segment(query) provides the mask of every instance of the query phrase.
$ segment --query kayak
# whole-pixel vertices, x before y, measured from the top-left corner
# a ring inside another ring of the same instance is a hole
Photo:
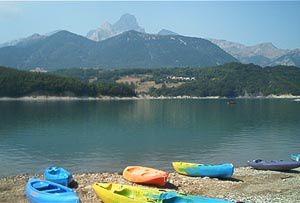
[[[26,185],[25,192],[27,199],[30,203],[51,203],[55,202],[58,203],[80,203],[80,199],[79,198],[73,190],[67,187],[46,180],[42,180],[36,179],[31,178]]]
[[[154,185],[163,186],[166,184],[168,176],[168,173],[163,171],[151,168],[138,166],[129,166],[125,168],[123,172],[123,177],[127,180],[135,183],[144,184]]]
[[[209,165],[192,163],[180,162],[173,162],[172,164],[174,169],[179,173],[184,175],[198,177],[202,177],[221,178],[229,178],[233,175],[234,169],[234,168],[233,164],[229,164]]]
[[[187,195],[179,193],[175,191],[167,190],[163,190],[151,188],[139,187],[118,184],[106,183],[96,183],[92,185],[97,196],[105,203],[151,203],[209,203],[229,203],[230,201],[223,200],[192,195]]]
[[[292,160],[299,162],[300,160],[300,154],[292,154],[291,157]]]
[[[248,161],[248,165],[256,169],[261,170],[267,170],[282,171],[286,171],[300,167],[300,162],[293,161],[275,160],[270,160],[264,161],[266,160],[258,160],[260,159],[256,160]]]
[[[119,184],[105,183],[94,183],[92,187],[98,197],[105,203],[146,203],[151,202],[153,203],[153,199],[157,199],[162,192],[161,191],[157,189],[141,187],[137,187],[126,185]]]
[[[63,168],[57,167],[50,167],[46,169],[44,173],[44,178],[49,181],[66,186],[72,181],[72,176],[70,172]]]

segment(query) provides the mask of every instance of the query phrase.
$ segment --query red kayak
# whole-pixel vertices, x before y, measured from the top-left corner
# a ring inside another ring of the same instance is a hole
[[[168,173],[163,171],[151,168],[138,166],[129,166],[125,168],[123,172],[123,177],[127,180],[135,183],[144,184],[154,185],[163,186],[166,184],[168,176]]]

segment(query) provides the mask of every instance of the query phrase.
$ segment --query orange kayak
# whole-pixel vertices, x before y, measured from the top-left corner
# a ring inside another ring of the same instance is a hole
[[[127,180],[135,183],[144,184],[154,185],[163,186],[166,184],[168,176],[168,173],[163,171],[151,168],[138,166],[129,166],[125,168],[123,172],[123,177]]]

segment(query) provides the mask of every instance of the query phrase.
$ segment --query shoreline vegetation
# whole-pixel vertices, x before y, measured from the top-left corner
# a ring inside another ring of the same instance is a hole
[[[299,189],[300,191],[300,169],[293,170],[289,172],[263,171],[259,170],[255,170],[249,167],[237,167],[232,178],[220,180],[215,178],[209,178],[191,177],[185,176],[172,172],[169,177],[169,181],[167,188],[176,190],[180,192],[211,197],[219,198],[236,201],[262,203],[270,202],[275,203],[281,203],[300,202]],[[92,188],[92,184],[96,182],[107,182],[136,185],[123,179],[120,173],[113,173],[105,172],[101,173],[93,172],[91,173],[75,173],[73,176],[76,182],[74,185],[74,189],[78,194],[82,202],[92,203],[101,202],[96,196]],[[42,174],[35,174],[31,175],[27,174],[12,176],[0,177],[0,202],[27,202],[24,193],[25,185],[29,178],[30,177],[34,176],[38,178],[42,178]]]
[[[59,98],[65,100],[83,100],[134,99],[182,99],[235,98],[299,98],[291,95],[300,95],[300,68],[290,66],[262,67],[252,64],[230,63],[214,67],[200,68],[188,68],[128,69],[70,68],[46,73],[42,72],[29,72],[0,66],[0,98],[23,98],[20,100],[25,100],[31,97],[41,99],[45,97],[49,99]]]

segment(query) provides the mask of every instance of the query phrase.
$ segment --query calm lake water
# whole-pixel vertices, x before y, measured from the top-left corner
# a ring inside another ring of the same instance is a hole
[[[47,166],[58,165],[68,168],[73,172],[88,171],[115,171],[120,172],[126,165],[141,165],[160,168],[171,171],[171,162],[180,160],[184,161],[204,163],[211,163],[232,162],[237,165],[245,165],[247,160],[256,158],[267,159],[289,159],[289,153],[300,152],[300,102],[286,99],[282,100],[276,99],[237,100],[237,105],[227,105],[225,100],[149,100],[127,101],[60,101],[38,102],[0,101],[0,176],[28,173],[42,172]]]

